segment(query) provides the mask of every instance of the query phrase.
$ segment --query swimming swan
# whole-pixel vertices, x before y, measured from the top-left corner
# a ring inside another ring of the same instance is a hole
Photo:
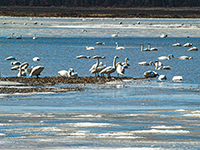
[[[58,74],[61,76],[68,76],[68,71],[64,70],[60,70],[59,72],[58,70]]]
[[[78,55],[80,56],[76,56],[76,59],[90,59],[90,56],[82,55]]]
[[[181,76],[175,76],[171,79],[175,82],[176,82],[179,81],[177,82],[183,81],[183,77]]]
[[[146,48],[144,50],[144,46],[141,42],[141,51],[150,51],[150,49]]]
[[[176,43],[171,45],[174,47],[177,47],[182,45],[180,43]]]
[[[15,38],[17,39],[22,39],[22,35],[21,35],[17,37]]]
[[[7,39],[13,39],[14,32],[13,34],[12,32],[11,36],[6,38]]]
[[[197,47],[193,47],[189,49],[187,50],[189,51],[198,51],[198,48]]]
[[[148,49],[151,51],[157,51],[157,48],[153,47],[155,48],[151,48],[151,44],[149,42],[148,44]]]
[[[167,80],[167,79],[166,75],[159,75],[158,78],[158,80],[162,81],[163,80]]]
[[[194,44],[190,43],[187,43],[182,46],[186,47],[190,47]]]
[[[118,57],[119,56],[115,56],[113,62],[113,66],[109,66],[104,69],[101,71],[99,72],[102,74],[108,74],[108,77],[110,77],[110,74],[116,71],[116,60]]]
[[[110,35],[113,37],[118,37],[119,32],[115,32],[117,33],[115,34]]]
[[[144,72],[144,75],[143,76],[147,78],[153,78],[159,75],[158,74],[158,73],[154,71],[150,71],[152,70]]]
[[[171,67],[169,66],[165,66],[161,65],[163,64],[159,65],[159,61],[155,61],[155,66],[156,66],[155,70],[171,70]]]
[[[122,64],[127,70],[128,66],[129,66],[131,65],[127,62],[129,59],[130,58],[125,58],[125,62],[122,62]]]
[[[90,47],[86,46],[86,50],[95,50],[95,48],[94,47]]]
[[[75,70],[72,68],[70,68],[68,72],[68,77],[78,77],[78,73],[73,71]]]
[[[194,58],[192,57],[184,56],[180,56],[179,59],[182,60],[190,60]]]
[[[169,54],[167,58],[167,56],[161,56],[157,58],[160,60],[170,60],[172,56],[173,59],[175,57],[171,54]]]
[[[151,61],[148,63],[144,61],[142,62],[138,62],[138,65],[141,66],[154,66],[152,65],[156,66],[155,65],[153,62],[154,61]]]
[[[121,46],[119,47],[118,43],[116,41],[115,45],[116,43],[116,50],[118,50],[125,49],[125,48]]]

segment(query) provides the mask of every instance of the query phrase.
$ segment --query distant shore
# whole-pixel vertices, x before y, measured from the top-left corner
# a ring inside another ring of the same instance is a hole
[[[25,7],[19,6],[4,6],[0,7],[0,15],[3,16],[8,16],[29,17],[75,17],[96,18],[147,18],[200,18],[200,8],[197,7],[193,8],[188,7],[178,8],[150,8],[152,7],[146,8],[114,8],[84,7],[35,7],[23,6]]]

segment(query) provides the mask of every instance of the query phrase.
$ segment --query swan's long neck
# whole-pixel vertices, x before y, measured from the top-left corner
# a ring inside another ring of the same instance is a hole
[[[99,58],[97,58],[96,69],[99,65]]]
[[[143,51],[143,44],[141,44],[141,51]]]
[[[128,59],[126,57],[125,62],[126,67],[128,65],[127,61]]]
[[[113,68],[116,68],[116,56],[113,61]]]
[[[159,63],[157,61],[155,64],[156,67],[155,70],[158,70]]]
[[[117,42],[116,44],[116,48],[118,48],[119,47]]]
[[[172,59],[171,58],[170,56],[172,55],[168,55],[168,60]]]
[[[148,45],[148,49],[151,49],[151,46],[149,42]]]

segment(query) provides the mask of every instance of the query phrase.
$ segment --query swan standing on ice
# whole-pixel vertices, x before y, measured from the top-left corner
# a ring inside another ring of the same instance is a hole
[[[109,66],[104,69],[101,71],[99,72],[102,74],[108,74],[108,77],[110,77],[110,74],[116,71],[116,60],[118,57],[119,56],[115,56],[113,62],[113,66]]]
[[[172,56],[173,59],[175,57],[171,54],[169,54],[167,58],[167,56],[161,56],[157,58],[160,60],[170,60]]]
[[[144,75],[143,76],[147,78],[153,78],[159,75],[158,74],[158,73],[154,71],[150,71],[152,70],[144,72]]]
[[[64,70],[60,70],[62,71],[58,71],[58,74],[62,76],[68,76],[68,71]]]
[[[80,56],[76,56],[76,59],[90,59],[90,56],[82,55],[78,55]]]
[[[189,51],[198,51],[198,48],[197,47],[193,47],[189,49],[187,50]]]
[[[144,50],[144,46],[141,42],[141,51],[150,51],[150,49],[146,48]]]
[[[13,39],[14,32],[13,34],[12,32],[11,36],[6,38],[7,39]]]
[[[44,66],[39,66],[41,65],[34,67],[33,67],[29,75],[32,77],[33,76],[37,76],[37,79],[39,77],[40,73],[44,70]]]
[[[190,60],[194,58],[192,57],[184,56],[180,56],[179,59],[182,60]]]
[[[105,56],[100,57],[98,56],[93,56],[92,59],[97,59],[96,65],[95,63],[89,70],[93,75],[95,72],[95,77],[96,75],[97,74],[106,67],[104,64],[104,67],[102,62],[99,63],[99,59],[105,59]]]
[[[118,76],[120,75],[124,76],[125,71],[125,67],[120,63],[122,62],[118,62],[116,65],[116,69]]]
[[[86,46],[86,50],[95,50],[95,48],[94,47],[90,47]]]
[[[148,49],[151,51],[157,51],[157,48],[153,47],[155,48],[151,48],[151,44],[149,42],[148,44]]]
[[[115,32],[117,33],[115,34],[110,35],[113,37],[118,37],[119,32]]]
[[[116,43],[116,50],[118,50],[125,49],[125,48],[121,46],[119,47],[118,43],[116,41],[115,45]]]

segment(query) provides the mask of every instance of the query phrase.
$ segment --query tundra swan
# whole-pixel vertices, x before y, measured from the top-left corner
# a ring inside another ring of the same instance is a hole
[[[182,45],[180,43],[176,43],[171,45],[174,47],[177,47]]]
[[[22,35],[18,36],[17,35],[16,39],[22,39]]]
[[[148,63],[144,61],[142,62],[138,62],[138,65],[141,66],[150,66],[154,65],[154,66],[156,65],[152,62],[154,61],[151,61]]]
[[[117,33],[115,34],[110,35],[113,37],[118,37],[119,32],[115,32]]]
[[[39,65],[34,67],[33,67],[30,73],[31,78],[33,76],[37,76],[37,79],[39,77],[40,73],[44,70],[44,66]]]
[[[160,60],[170,60],[172,56],[173,59],[175,57],[171,54],[169,54],[167,58],[167,56],[161,56],[157,58]],[[170,58],[170,56],[171,56],[171,57]]]
[[[34,34],[33,39],[37,39],[36,34]]]
[[[95,73],[95,77],[96,75],[97,74],[107,66],[103,66],[103,64],[101,61],[99,64],[99,59],[105,59],[105,56],[100,57],[98,56],[93,56],[92,59],[97,59],[96,65],[95,63],[92,67],[91,67],[89,71],[93,74]]]
[[[95,45],[105,45],[104,41],[103,43],[101,42],[100,42],[95,42]]]
[[[156,49],[155,47],[151,48],[151,44],[149,42],[148,44],[148,49],[151,51],[157,51],[157,47]]]
[[[39,57],[35,57],[34,56],[33,61],[40,61],[40,58]]]
[[[14,32],[13,34],[12,32],[11,36],[6,38],[7,39],[13,39]]]
[[[113,66],[109,66],[105,68],[101,71],[99,72],[102,74],[108,74],[108,77],[110,77],[110,74],[116,71],[116,60],[118,57],[119,56],[115,56],[113,62]]]
[[[10,57],[5,58],[5,60],[18,60],[14,57],[12,56],[8,56]]]
[[[163,80],[167,80],[167,79],[166,75],[159,75],[158,78],[158,80],[162,81]]]
[[[70,68],[68,72],[68,77],[78,77],[78,73],[73,71],[75,70],[72,68]]]
[[[20,77],[25,77],[26,75],[26,71],[25,73],[24,69],[21,68],[25,65],[26,65],[24,62],[23,64],[19,66],[19,72],[17,76]]]
[[[168,36],[165,34],[161,34],[160,38],[166,38]]]
[[[125,72],[125,67],[120,63],[122,62],[118,62],[116,65],[116,69],[118,76],[121,75],[123,76]]]
[[[127,67],[131,65],[129,64],[128,64],[127,60],[128,62],[129,58],[125,58],[125,62],[122,62],[122,64],[125,68],[129,68]]]
[[[118,43],[116,41],[115,45],[116,43],[116,50],[118,50],[125,49],[125,48],[121,46],[119,47]]]
[[[86,46],[86,50],[95,50],[95,48],[94,47],[90,47]]]
[[[179,59],[182,60],[189,60],[194,58],[192,57],[184,56],[180,56]]]
[[[67,76],[68,75],[68,71],[64,70],[60,70],[59,72],[58,70],[58,74],[62,76]]]
[[[159,61],[155,61],[155,66],[156,66],[155,70],[171,70],[171,68],[172,67],[168,66],[159,65]]]
[[[181,76],[175,76],[171,79],[175,82],[184,80],[183,79],[183,77]]]
[[[189,51],[198,51],[198,48],[197,47],[193,47],[189,49],[187,50]]]
[[[154,71],[149,70],[149,71],[144,72],[144,75],[143,76],[147,78],[153,78],[159,75],[158,74],[158,73]]]
[[[21,65],[21,62],[19,61],[15,61],[10,63],[12,64],[10,65]]]
[[[190,47],[194,44],[190,43],[187,43],[182,46],[186,47]]]
[[[144,50],[144,46],[141,42],[141,51],[150,51],[150,49],[146,48]]]
[[[82,55],[80,55],[75,57],[78,59],[90,59],[90,56]]]

